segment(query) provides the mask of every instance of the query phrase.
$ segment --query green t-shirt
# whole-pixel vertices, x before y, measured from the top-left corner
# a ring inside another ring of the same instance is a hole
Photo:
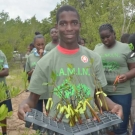
[[[35,53],[31,53],[28,57],[26,62],[25,71],[28,72],[32,70],[33,69],[35,69],[37,63],[40,59],[40,57],[35,55]],[[41,95],[40,98],[41,99],[48,99],[48,97],[45,93]]]
[[[6,57],[4,53],[0,50],[0,71],[4,68],[9,68],[8,65]],[[5,77],[0,77],[0,82],[4,82],[6,85],[6,81]]]
[[[93,100],[95,89],[95,87],[93,77],[93,67],[95,71],[95,74],[100,82],[101,86],[102,87],[106,86],[107,83],[105,77],[101,60],[100,56],[92,51],[87,49],[87,48],[80,46],[80,47],[79,51],[75,54],[69,55],[64,54],[60,52],[59,51],[57,47],[55,48],[47,54],[40,60],[39,60],[35,69],[32,76],[30,84],[28,90],[35,93],[40,95],[45,92],[47,93],[49,97],[52,97],[53,101],[53,105],[50,111],[49,115],[52,117],[56,114],[56,107],[57,105],[60,101],[59,95],[55,93],[52,94],[53,87],[49,85],[43,85],[43,83],[51,83],[51,77],[52,71],[56,73],[57,75],[56,81],[54,85],[60,88],[69,76],[73,75],[72,78],[74,80],[73,82],[77,87],[79,90],[82,85],[86,91],[91,94],[89,95]],[[93,65],[91,64],[90,60],[93,60]],[[71,69],[68,65],[68,64],[73,66]],[[74,87],[72,87],[68,89],[72,89]],[[64,92],[63,90],[60,92]],[[91,116],[90,113],[89,116]],[[62,120],[65,121],[65,120],[66,119]]]
[[[26,64],[25,71],[28,72],[33,69],[35,69],[35,67],[37,63],[40,59],[40,57],[39,56],[35,56],[34,53],[31,53],[27,58]]]
[[[49,52],[50,51],[57,46],[57,45],[51,42],[49,43],[45,46],[45,50]]]
[[[118,41],[116,41],[116,43],[114,47],[110,49],[109,49],[104,45],[101,43],[97,45],[96,46],[94,50],[96,52],[101,56],[103,65],[105,72],[106,77],[108,85],[104,88],[105,92],[109,95],[122,95],[131,93],[130,81],[126,81],[125,83],[119,83],[116,88],[116,91],[114,91],[113,86],[114,81],[117,75],[122,74],[124,74],[128,72],[129,71],[127,62],[128,63],[133,63],[135,62],[135,58],[128,58],[128,53],[132,51],[130,49],[128,45],[129,44],[122,43]]]

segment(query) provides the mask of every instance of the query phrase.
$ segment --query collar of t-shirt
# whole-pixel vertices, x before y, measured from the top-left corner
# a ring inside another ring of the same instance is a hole
[[[36,56],[40,56],[37,51],[36,49],[34,52],[35,57]],[[45,49],[43,54],[44,56],[47,52]]]
[[[57,47],[58,51],[64,54],[69,54],[67,55],[76,54],[79,50],[79,48],[73,50],[69,50],[64,48],[59,45],[57,45]]]

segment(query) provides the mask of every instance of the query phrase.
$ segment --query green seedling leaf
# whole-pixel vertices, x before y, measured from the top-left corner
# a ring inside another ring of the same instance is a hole
[[[132,51],[134,50],[134,46],[131,42],[129,45],[129,46]]]
[[[7,106],[4,104],[3,103],[0,107],[0,115],[2,115],[5,110]]]
[[[5,90],[1,90],[0,93],[0,102],[2,102],[2,101],[7,99],[6,91]]]
[[[18,88],[14,87],[13,87],[10,91],[11,97],[15,97],[22,91],[17,87]]]
[[[90,63],[93,64],[94,63],[94,59],[92,58],[90,58]]]
[[[74,67],[73,64],[67,64],[67,67],[71,69]]]
[[[8,115],[6,116],[11,117],[13,115],[13,111],[8,112]]]
[[[54,81],[56,81],[57,76],[53,70],[51,74],[51,79]]]
[[[48,83],[44,83],[41,85],[48,85]]]
[[[4,120],[7,116],[8,112],[8,107],[7,109],[6,105],[3,104],[0,108],[0,121]]]
[[[7,124],[0,123],[1,128],[2,127],[5,127],[6,125]],[[0,135],[2,135],[1,132]]]
[[[22,79],[24,83],[24,89],[27,89],[28,85],[28,74],[26,72],[22,72],[21,77],[22,75]]]

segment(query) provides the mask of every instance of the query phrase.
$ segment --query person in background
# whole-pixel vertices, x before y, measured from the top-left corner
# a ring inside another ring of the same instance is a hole
[[[33,52],[37,51],[35,46],[34,46],[31,51],[32,54]],[[42,33],[39,32],[35,32],[35,35],[40,35]],[[34,44],[33,43],[33,45],[34,45]]]
[[[28,45],[26,54],[25,55],[24,60],[23,69],[25,72],[26,61],[29,55],[33,49],[34,48],[34,44],[32,43],[29,44],[31,45]]]
[[[50,34],[52,41],[45,46],[45,50],[49,52],[50,51],[54,48],[59,44],[58,31],[54,26],[52,29],[51,27]]]
[[[35,51],[28,56],[26,63],[25,71],[27,72],[29,79],[30,82],[31,78],[31,77],[38,61],[46,54],[46,51],[44,50],[45,46],[45,40],[43,35],[39,34],[34,37],[34,42],[33,42],[36,49]],[[43,112],[43,101],[46,105],[47,101],[47,96],[46,94],[42,94],[40,97],[40,99],[39,99],[37,104],[36,109],[42,112]]]
[[[35,107],[39,98],[41,94],[45,93],[48,94],[49,98],[52,98],[53,103],[52,107],[48,113],[50,113],[48,115],[53,118],[55,117],[57,110],[57,104],[61,102],[61,98],[60,98],[59,94],[64,93],[65,89],[60,89],[60,93],[51,92],[54,90],[57,89],[62,86],[64,82],[65,82],[70,78],[68,77],[72,75],[74,81],[73,85],[68,85],[70,91],[74,91],[77,86],[83,85],[89,94],[90,91],[91,102],[93,107],[94,103],[95,84],[93,83],[94,79],[92,75],[90,74],[93,74],[93,69],[94,67],[95,71],[95,74],[100,82],[101,86],[104,87],[107,83],[105,77],[103,68],[100,56],[94,52],[90,50],[85,47],[78,45],[78,38],[81,25],[80,21],[80,17],[77,11],[74,7],[67,5],[66,5],[59,8],[56,15],[57,27],[60,39],[59,45],[53,49],[48,53],[40,60],[38,62],[32,76],[28,90],[31,92],[28,98],[23,101],[19,106],[18,113],[18,117],[22,120],[24,120],[25,113],[32,110],[29,108],[31,108]],[[115,113],[119,116],[122,117],[122,107],[119,105],[111,101],[109,98],[105,97],[108,107],[111,112]],[[56,79],[55,82],[56,87],[49,85],[43,85],[43,83],[51,83],[52,79]],[[73,66],[73,70],[67,66],[68,63]],[[93,65],[92,69],[90,62],[91,58],[92,59],[94,60],[92,64]],[[52,71],[57,74],[55,78],[54,74],[52,77]],[[63,121],[67,121],[65,117],[61,120]],[[78,90],[82,91],[82,87],[79,87]],[[51,135],[53,135],[53,131],[49,131]],[[87,69],[87,74],[86,74],[86,70],[85,73],[82,71]],[[91,118],[91,114],[89,111],[89,115]],[[68,100],[73,100],[69,98],[68,98]],[[90,67],[89,69],[86,67]]]
[[[131,34],[126,33],[122,35],[120,41],[123,43],[128,43],[128,39],[130,35]]]
[[[130,116],[131,128],[133,129],[134,122],[135,116],[135,78],[134,78],[132,79],[131,80],[131,85],[132,99],[131,107]],[[122,43],[126,43],[130,44],[131,42],[135,47],[135,41],[134,37],[135,39],[135,34],[129,35],[131,34],[126,33],[121,36],[121,41]],[[130,36],[130,40],[129,38]]]
[[[34,47],[35,49],[34,43],[30,43],[29,48],[30,54],[33,49]]]
[[[135,119],[135,78],[131,80],[131,86],[132,94],[132,98],[131,111],[130,116],[131,124],[132,130],[133,128],[133,127]],[[132,44],[134,48],[135,46],[135,33],[133,34],[131,34],[128,39],[128,44]]]
[[[79,36],[78,43],[80,45],[85,46],[85,39],[80,37]]]
[[[104,87],[104,91],[111,100],[116,103],[121,105],[123,107],[123,111],[124,117],[123,121],[120,125],[120,128],[116,130],[114,130],[115,135],[128,135],[127,126],[128,128],[129,119],[131,104],[132,95],[131,94],[130,80],[135,77],[135,58],[128,59],[128,55],[131,51],[128,45],[129,44],[122,43],[116,40],[116,37],[115,32],[111,24],[104,24],[99,27],[99,33],[102,43],[101,43],[97,45],[96,46],[94,50],[97,53],[101,56],[103,65],[104,67],[106,78],[108,83],[106,87]]]
[[[28,45],[26,54],[25,55],[26,60],[29,55],[31,51],[30,49],[30,45]]]
[[[9,69],[6,57],[4,53],[0,50],[0,83],[2,83],[3,82],[5,86],[6,84],[6,76],[10,75],[9,74]],[[12,107],[11,99],[8,99],[8,100],[1,102],[0,105],[1,107],[4,103],[7,107],[8,109],[8,113],[9,112],[13,110]],[[2,126],[2,133],[3,135],[7,135],[7,126]],[[5,120],[0,121],[0,123],[7,125],[7,119],[3,119]]]

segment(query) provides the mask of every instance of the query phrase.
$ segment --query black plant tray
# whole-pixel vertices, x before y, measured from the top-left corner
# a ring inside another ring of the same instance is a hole
[[[38,130],[42,132],[45,132],[46,130],[51,131],[53,131],[59,134],[66,135],[88,135],[86,134],[93,135],[104,135],[107,129],[108,130],[113,130],[115,127],[115,129],[119,127],[119,123],[123,122],[122,121],[116,114],[113,114],[109,112],[103,112],[102,116],[101,114],[98,115],[101,121],[99,122],[92,120],[84,120],[82,124],[75,123],[77,124],[73,127],[72,127],[67,123],[62,122],[58,122],[53,120],[49,117],[46,116],[41,112],[37,110],[33,109],[32,110],[31,112],[27,112],[25,118],[26,124],[24,125],[28,128],[30,128],[32,125],[34,130]]]

